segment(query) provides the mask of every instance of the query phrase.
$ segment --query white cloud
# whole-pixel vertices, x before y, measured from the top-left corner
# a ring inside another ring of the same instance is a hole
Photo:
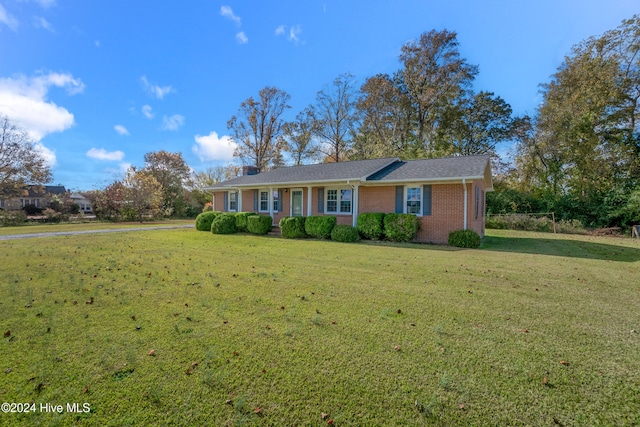
[[[119,125],[119,124],[114,126],[114,129],[119,135],[128,136],[130,135],[129,131],[123,125]]]
[[[154,96],[158,99],[163,99],[164,96],[175,91],[171,85],[167,86],[160,86],[155,84],[151,84],[144,74],[141,78],[141,81],[145,90]]]
[[[297,25],[292,27],[291,28],[289,32],[288,40],[292,41],[296,44],[300,42],[299,36],[302,32],[301,26]]]
[[[1,3],[0,4],[0,24],[4,24],[14,31],[17,31],[19,24],[16,18],[5,10]]]
[[[198,156],[202,162],[207,161],[220,160],[229,161],[233,159],[233,153],[237,146],[237,145],[230,136],[225,136],[219,137],[217,133],[213,131],[208,135],[203,136],[199,135],[195,135],[196,144],[192,148],[192,152]]]
[[[152,107],[148,105],[144,105],[141,110],[143,115],[148,119],[153,119],[155,115],[156,114],[152,112]]]
[[[301,43],[300,36],[302,29],[300,25],[296,25],[289,28],[288,34],[286,36],[288,40],[296,44]],[[287,27],[285,25],[281,25],[276,28],[275,33],[276,36],[285,36]]]
[[[244,44],[248,43],[248,38],[245,34],[245,33],[241,31],[242,32],[237,33],[235,37],[237,42],[240,44]]]
[[[162,130],[177,131],[185,122],[185,117],[178,114],[176,114],[169,117],[163,115],[163,120],[161,128]]]
[[[123,151],[118,150],[109,152],[102,148],[98,149],[96,148],[92,148],[86,152],[86,156],[93,159],[97,160],[112,161],[121,161],[125,155]]]
[[[45,19],[46,18],[36,16],[35,18],[34,16],[34,25],[38,28],[42,28],[47,30],[50,32],[54,33],[55,31],[52,24]]]
[[[241,19],[239,16],[235,15],[231,7],[223,5],[220,9],[220,14],[225,17],[235,22],[238,26],[241,25]]]
[[[46,147],[40,142],[36,142],[35,145],[35,149],[40,152],[44,159],[46,164],[51,167],[55,166],[57,162],[56,156],[54,151]]]
[[[58,87],[65,88],[68,94],[72,95],[82,92],[85,85],[78,79],[69,74],[50,73],[29,77],[20,74],[14,78],[0,78],[0,112],[4,113],[14,122],[24,128],[35,141],[39,141],[48,134],[54,132],[60,132],[70,128],[74,125],[74,115],[64,108],[49,100],[47,95],[51,87]]]

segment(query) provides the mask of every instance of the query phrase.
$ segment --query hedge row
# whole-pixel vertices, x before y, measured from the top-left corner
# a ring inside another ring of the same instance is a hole
[[[384,238],[391,241],[398,242],[410,242],[416,237],[420,223],[418,217],[412,214],[403,214],[391,213],[387,214],[381,213],[363,213],[358,216],[357,223],[357,229],[360,235],[365,239],[378,240]]]
[[[215,234],[230,234],[238,232],[250,232],[256,234],[266,234],[271,230],[273,218],[265,215],[259,215],[250,212],[228,213],[213,211],[208,211],[200,214],[196,217],[195,225],[197,230],[202,231],[209,231]]]

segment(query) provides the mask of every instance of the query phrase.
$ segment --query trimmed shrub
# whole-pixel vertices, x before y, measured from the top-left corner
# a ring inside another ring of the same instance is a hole
[[[457,230],[450,233],[448,239],[448,244],[451,246],[463,248],[476,248],[480,247],[480,237],[476,231],[468,229],[466,230]]]
[[[234,214],[235,216],[237,231],[242,232],[246,232],[248,231],[247,224],[247,220],[249,216],[253,216],[257,214],[250,212],[239,212]]]
[[[288,238],[302,238],[307,237],[305,230],[305,217],[298,216],[294,217],[284,217],[280,220],[279,225],[283,237]]]
[[[333,229],[331,233],[331,240],[341,242],[355,242],[361,239],[357,228],[353,227],[349,225],[336,225]]]
[[[331,233],[333,229],[337,223],[337,218],[334,216],[308,216],[305,221],[305,231],[310,237],[328,239],[331,237]]]
[[[385,214],[383,213],[363,213],[358,215],[357,222],[357,229],[361,236],[366,239],[376,240],[380,240],[383,235],[383,221]]]
[[[417,216],[412,214],[403,214],[391,213],[385,215],[383,220],[384,226],[384,233],[386,238],[391,241],[398,242],[408,242],[413,240],[417,234],[419,227],[419,220]]]
[[[236,221],[236,217],[234,213],[225,213],[216,216],[212,224],[211,228],[211,232],[215,234],[232,234],[237,232]]]
[[[9,212],[0,209],[0,225],[5,226],[15,226],[24,224],[27,220],[27,216],[24,211],[20,210],[21,211]]]
[[[247,218],[247,227],[249,232],[254,234],[263,235],[267,234],[271,229],[273,220],[271,216],[265,215],[252,215]]]
[[[211,226],[215,217],[221,214],[221,212],[212,211],[208,211],[200,214],[196,217],[195,225],[197,230],[202,231],[211,231]]]

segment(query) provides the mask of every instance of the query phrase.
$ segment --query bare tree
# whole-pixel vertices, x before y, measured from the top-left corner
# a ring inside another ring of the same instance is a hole
[[[355,87],[354,76],[350,74],[344,74],[337,77],[329,88],[318,91],[316,98],[316,103],[309,108],[309,115],[312,125],[311,129],[320,144],[319,151],[326,155],[328,161],[337,162],[345,160],[352,145],[358,119],[356,105],[357,95]]]
[[[7,198],[20,194],[26,185],[41,185],[50,181],[52,176],[50,168],[42,154],[36,147],[34,142],[25,131],[17,127],[6,115],[0,114],[0,196]]]
[[[313,142],[312,123],[308,109],[297,115],[294,121],[285,123],[283,127],[283,137],[284,142],[283,146],[284,150],[290,154],[294,165],[300,165],[304,164],[306,160],[311,160],[316,158],[318,154],[318,146]]]
[[[249,164],[263,171],[267,170],[279,159],[281,148],[281,141],[280,136],[283,124],[281,117],[285,110],[291,107],[287,104],[291,96],[283,91],[274,87],[266,87],[260,91],[258,101],[251,96],[241,104],[238,113],[227,122],[227,126],[232,132],[232,137],[237,146],[233,156],[239,157],[245,164]]]

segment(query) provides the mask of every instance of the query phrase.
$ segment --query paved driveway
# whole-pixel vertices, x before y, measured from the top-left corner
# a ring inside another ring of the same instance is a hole
[[[20,234],[0,236],[0,241],[5,240],[10,240],[30,238],[49,237],[54,236],[77,235],[89,234],[108,233],[117,232],[140,231],[166,229],[190,228],[194,228],[193,224],[188,224],[184,225],[164,226],[145,227],[123,228],[114,229],[92,230],[72,231],[50,232],[42,233]]]

